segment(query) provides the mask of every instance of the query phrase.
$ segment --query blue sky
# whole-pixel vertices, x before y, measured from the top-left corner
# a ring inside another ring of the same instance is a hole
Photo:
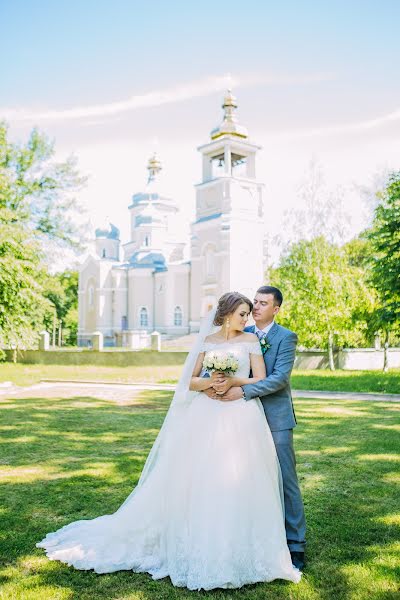
[[[2,103],[19,105],[25,102],[63,106],[95,101],[100,93],[105,102],[121,95],[207,76],[211,73],[243,73],[268,69],[274,72],[293,73],[318,72],[335,74],[340,78],[342,93],[354,98],[367,91],[371,85],[382,87],[380,94],[399,90],[399,79],[396,75],[400,56],[398,25],[400,18],[400,3],[396,0],[357,0],[271,2],[267,1],[171,2],[156,1],[152,2],[90,0],[61,2],[34,0],[9,2],[1,0],[0,15],[3,24],[1,42]],[[368,94],[367,105],[373,106],[373,95]]]
[[[129,195],[143,186],[147,157],[156,145],[164,164],[166,189],[182,206],[183,219],[190,220],[194,205],[193,185],[200,176],[200,160],[195,147],[208,139],[209,132],[221,118],[221,100],[229,72],[239,103],[240,120],[248,127],[251,137],[265,147],[259,158],[259,178],[266,183],[273,231],[279,231],[285,212],[298,203],[297,188],[311,160],[316,159],[325,171],[328,187],[344,186],[347,191],[346,201],[354,215],[353,232],[365,223],[359,214],[363,209],[354,192],[354,186],[367,184],[377,172],[400,165],[400,43],[399,39],[400,1],[286,1],[152,2],[88,0],[84,1],[0,1],[1,36],[0,41],[0,118],[7,118],[13,138],[22,140],[35,124],[55,139],[60,157],[74,151],[83,171],[90,174],[89,186],[82,196],[95,224],[107,214],[118,224],[125,221]]]

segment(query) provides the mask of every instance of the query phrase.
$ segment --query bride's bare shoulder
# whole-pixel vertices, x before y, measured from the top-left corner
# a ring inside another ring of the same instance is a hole
[[[204,340],[207,343],[211,343],[218,340],[219,339],[218,335],[214,333],[207,336]]]
[[[242,335],[241,341],[249,343],[250,342],[257,342],[259,341],[257,335],[253,333],[245,332]]]

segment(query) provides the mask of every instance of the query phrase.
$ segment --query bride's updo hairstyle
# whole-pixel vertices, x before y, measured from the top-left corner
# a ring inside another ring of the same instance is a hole
[[[214,326],[222,326],[224,322],[225,317],[231,315],[237,308],[241,304],[246,303],[249,307],[250,313],[253,308],[253,304],[247,297],[242,294],[238,292],[228,292],[221,296],[218,302],[217,309],[214,319]]]

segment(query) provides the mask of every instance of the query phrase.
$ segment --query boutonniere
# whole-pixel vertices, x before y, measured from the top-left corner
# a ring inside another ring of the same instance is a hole
[[[263,356],[271,347],[271,344],[267,341],[265,337],[262,337],[260,340],[260,344]]]

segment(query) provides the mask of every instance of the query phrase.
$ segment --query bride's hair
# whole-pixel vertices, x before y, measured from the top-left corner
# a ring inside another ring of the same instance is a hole
[[[238,292],[228,292],[221,296],[218,302],[216,313],[214,319],[214,326],[223,326],[224,318],[234,312],[240,304],[246,303],[249,307],[251,313],[253,308],[253,304],[247,297],[242,294]]]

